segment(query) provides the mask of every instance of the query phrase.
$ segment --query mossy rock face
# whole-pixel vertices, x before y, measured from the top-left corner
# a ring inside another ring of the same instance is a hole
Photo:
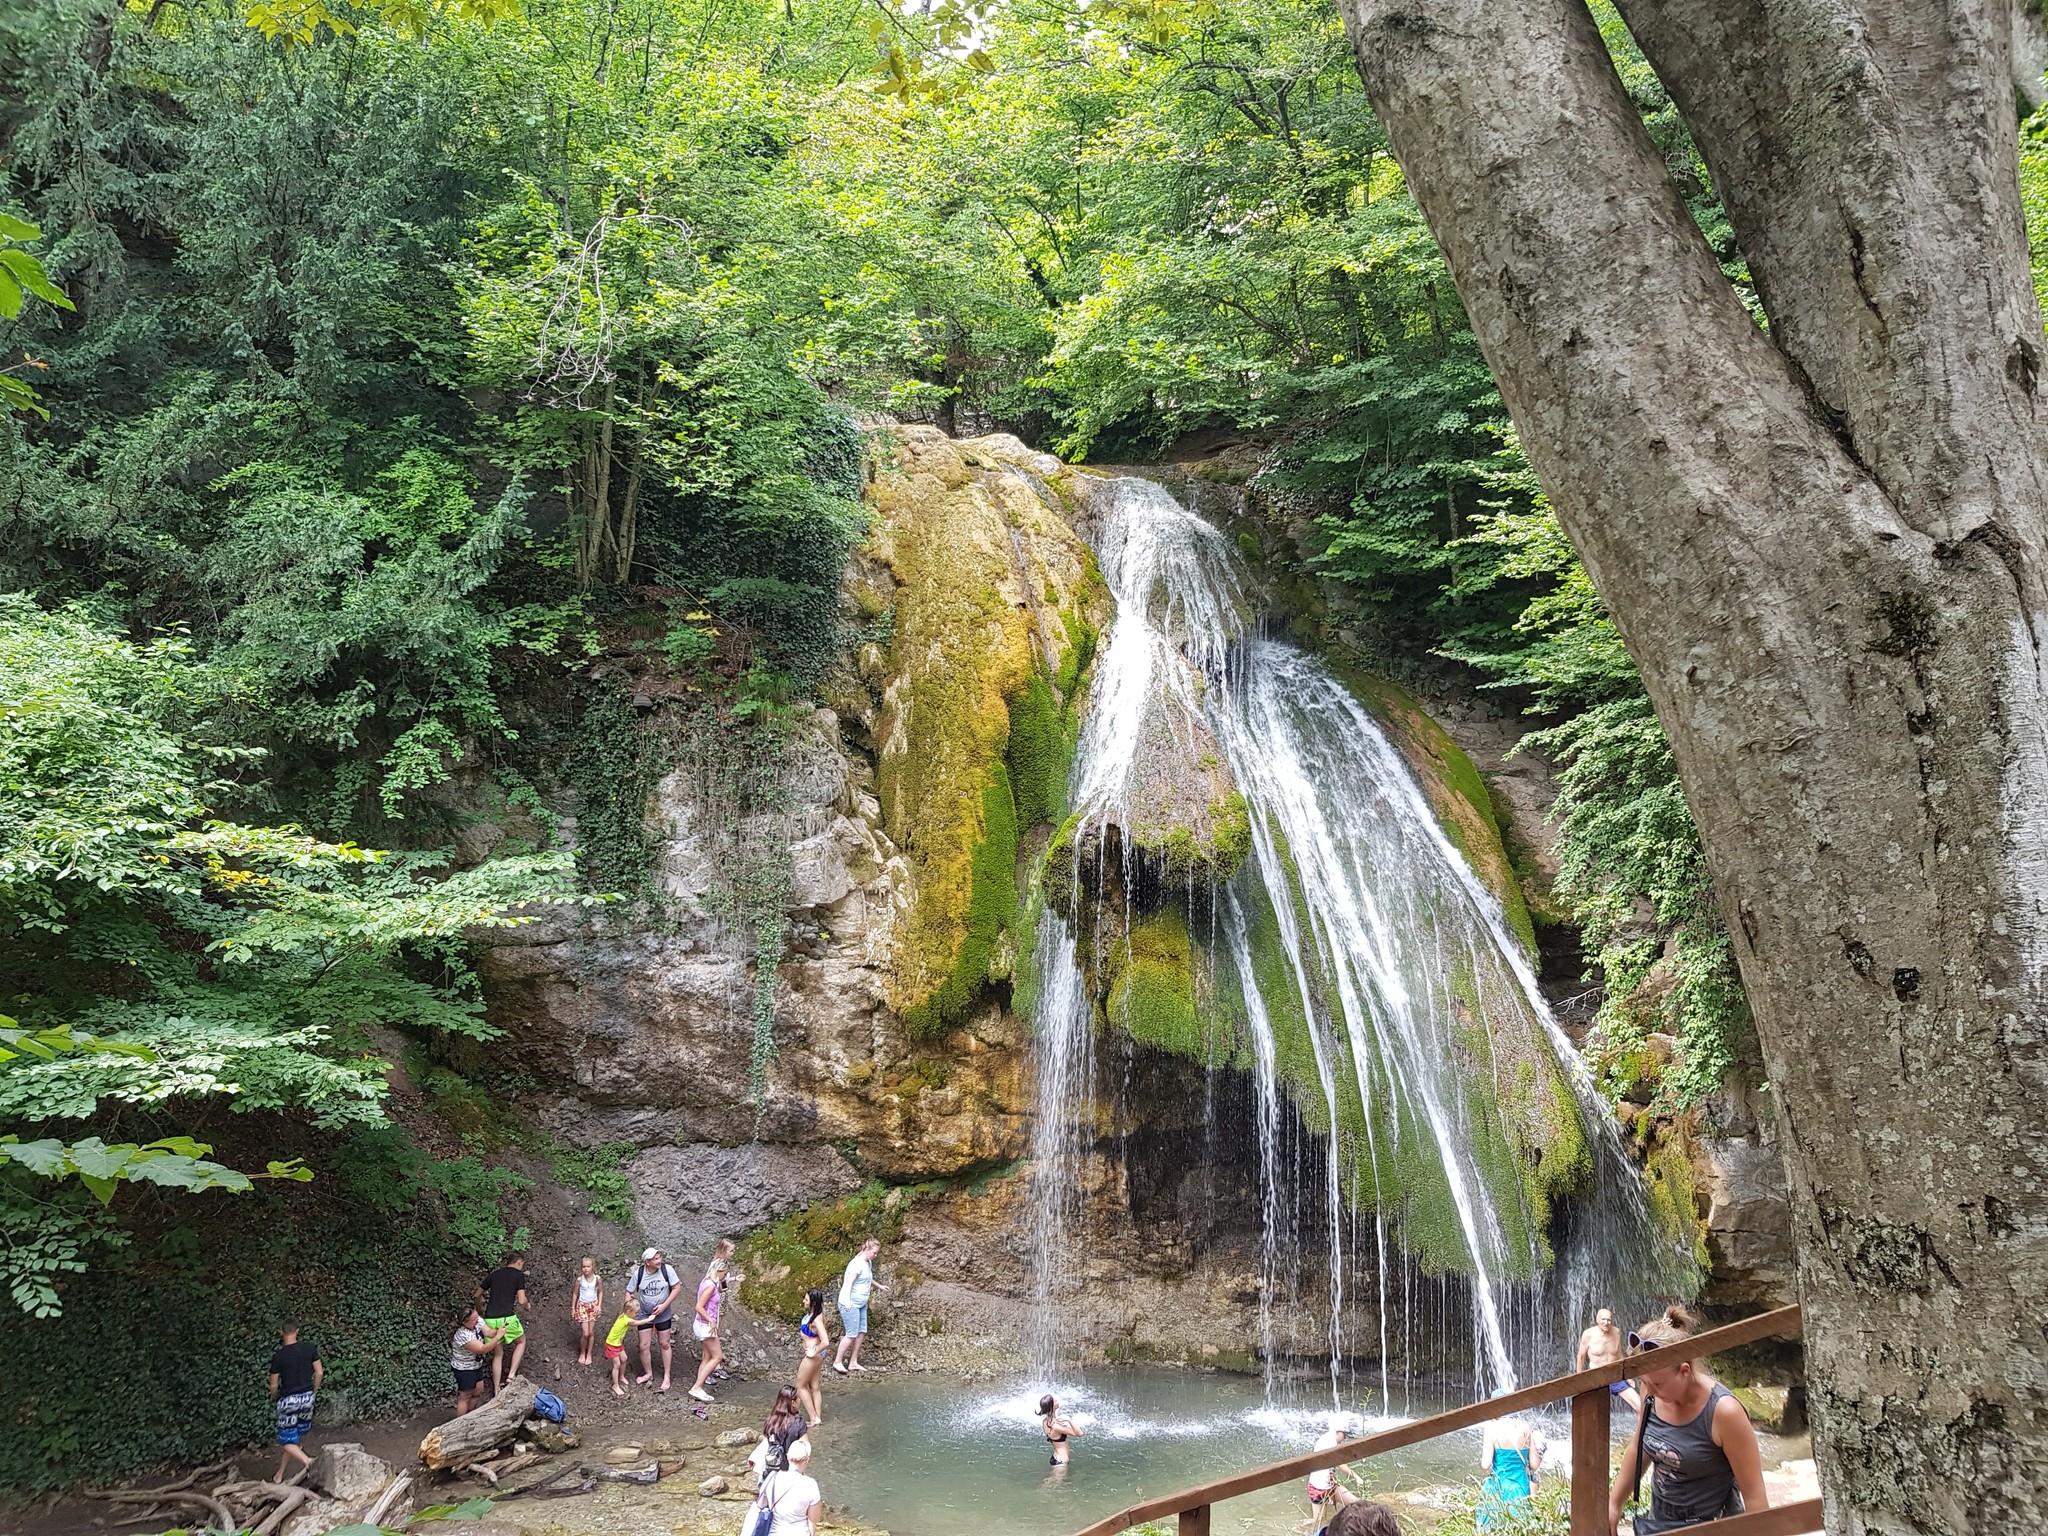
[[[1177,908],[1168,908],[1133,925],[1105,1007],[1109,1023],[1126,1031],[1134,1041],[1186,1056],[1207,1057],[1207,1034],[1196,1001],[1193,956],[1186,920]]]
[[[1108,599],[1092,557],[1035,476],[1060,472],[1056,463],[1002,436],[956,443],[931,428],[902,427],[892,433],[868,495],[876,516],[864,563],[894,581],[885,605],[895,614],[886,655],[877,659],[876,784],[886,829],[911,866],[913,895],[897,929],[890,1002],[915,1034],[933,1034],[964,1017],[992,984],[1010,979],[1020,952],[1020,855],[1026,833],[1061,816],[1084,690]]]

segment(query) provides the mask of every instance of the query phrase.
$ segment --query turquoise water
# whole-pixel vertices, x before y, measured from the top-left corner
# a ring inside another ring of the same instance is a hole
[[[1065,1473],[1052,1470],[1035,1412],[1040,1387],[961,1382],[938,1373],[889,1374],[827,1391],[828,1421],[817,1435],[813,1470],[827,1502],[898,1536],[1053,1536],[1078,1530],[1137,1501],[1310,1450],[1326,1426],[1330,1405],[1270,1406],[1258,1378],[1153,1370],[1093,1371],[1059,1398],[1085,1430]],[[1367,1477],[1386,1490],[1478,1482],[1479,1432],[1475,1430],[1373,1459]],[[1299,1531],[1309,1509],[1298,1482],[1231,1501],[1216,1510],[1214,1529],[1257,1536]],[[1407,1420],[1376,1415],[1369,1402],[1347,1402],[1369,1433]],[[1409,1407],[1417,1415],[1451,1405],[1416,1402]]]

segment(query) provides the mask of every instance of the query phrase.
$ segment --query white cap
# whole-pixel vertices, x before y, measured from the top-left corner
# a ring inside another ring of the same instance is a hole
[[[642,1263],[659,1258],[659,1250],[653,1247],[649,1247],[642,1253]]]

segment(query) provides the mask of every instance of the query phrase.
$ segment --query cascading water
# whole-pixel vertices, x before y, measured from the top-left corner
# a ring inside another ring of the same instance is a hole
[[[1347,1361],[1376,1352],[1384,1401],[1397,1312],[1406,1338],[1429,1274],[1461,1274],[1475,1387],[1513,1386],[1520,1370],[1558,1361],[1560,1323],[1580,1316],[1594,1296],[1615,1305],[1690,1288],[1690,1265],[1657,1236],[1636,1174],[1582,1064],[1546,1009],[1534,972],[1497,903],[1444,833],[1407,764],[1371,715],[1319,659],[1256,632],[1249,584],[1228,538],[1149,480],[1126,477],[1104,487],[1097,556],[1117,602],[1074,766],[1068,912],[1080,912],[1086,858],[1121,857],[1123,870],[1097,870],[1096,900],[1124,903],[1108,941],[1131,931],[1135,821],[1148,752],[1219,753],[1249,814],[1250,856],[1209,901],[1215,1015],[1230,1057],[1252,1077],[1262,1213],[1260,1339],[1271,1389],[1278,1360],[1311,1352],[1282,1332],[1273,1297],[1298,1290],[1301,1223],[1287,1128],[1307,1125],[1321,1140],[1318,1234],[1326,1250],[1328,1376],[1334,1397]],[[1036,1023],[1039,1116],[1033,1145],[1037,1322],[1033,1361],[1047,1378],[1060,1363],[1059,1297],[1069,1287],[1084,1162],[1092,1138],[1095,1016],[1087,980],[1091,935],[1048,905],[1039,930]],[[1575,1197],[1549,1222],[1518,1172],[1527,1146],[1508,1126],[1509,1104],[1528,1114],[1575,1117],[1589,1130]],[[1370,1262],[1376,1337],[1350,1337],[1348,1284]]]

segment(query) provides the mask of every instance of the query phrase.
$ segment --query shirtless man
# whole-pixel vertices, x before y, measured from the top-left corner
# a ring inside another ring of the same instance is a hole
[[[1622,1331],[1615,1326],[1611,1309],[1602,1308],[1597,1312],[1595,1324],[1582,1332],[1579,1338],[1574,1367],[1574,1371],[1583,1371],[1623,1360],[1626,1350],[1626,1341]],[[1609,1385],[1610,1394],[1620,1398],[1633,1410],[1640,1412],[1641,1399],[1632,1382],[1622,1381]]]

